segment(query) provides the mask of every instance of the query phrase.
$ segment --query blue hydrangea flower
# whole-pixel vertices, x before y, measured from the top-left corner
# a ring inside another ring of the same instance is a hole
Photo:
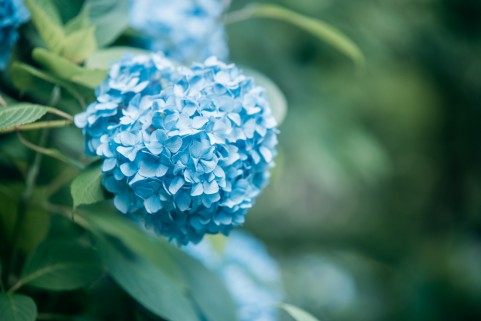
[[[282,300],[282,290],[279,269],[276,263],[260,242],[248,234],[236,231],[229,237],[221,254],[215,250],[209,242],[204,241],[196,245],[189,245],[184,248],[186,252],[198,259],[207,267],[219,274],[233,298],[238,308],[238,316],[240,321],[275,321],[279,320],[278,312],[275,305]]]
[[[227,60],[228,52],[224,27],[221,21],[221,16],[224,10],[222,0],[130,0],[129,18],[131,26],[149,37],[147,48],[156,51],[163,51],[165,55],[182,63],[188,63],[196,61],[202,61],[211,56],[215,56],[222,60]]]
[[[21,0],[0,0],[0,70],[4,69],[10,57],[11,51],[18,38],[18,27],[28,19],[29,15]]]
[[[89,106],[85,112],[76,116],[75,121],[86,137],[86,152],[103,158],[104,186],[115,195],[114,204],[118,209],[156,232],[180,243],[197,242],[207,233],[222,233],[226,235],[235,227],[243,223],[248,210],[267,183],[277,141],[277,129],[263,89],[254,85],[253,79],[245,76],[233,65],[226,65],[213,57],[200,64],[194,64],[191,68],[175,67],[159,54],[125,59],[113,65],[108,78],[97,91],[97,100]]]

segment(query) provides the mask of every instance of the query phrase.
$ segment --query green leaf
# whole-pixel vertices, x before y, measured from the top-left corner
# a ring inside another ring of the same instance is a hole
[[[146,308],[158,316],[173,321],[200,321],[192,304],[186,294],[183,287],[162,270],[144,260],[128,250],[123,249],[114,243],[104,238],[100,238],[99,243],[99,248],[104,261],[112,278],[129,294]]]
[[[23,103],[6,108],[0,109],[0,129],[32,123],[39,119],[43,116],[48,112],[48,108],[39,105]]]
[[[78,213],[87,220],[94,233],[105,235],[116,239],[137,254],[162,270],[171,278],[179,282],[183,281],[182,275],[177,266],[167,252],[167,248],[172,247],[167,241],[150,235],[146,233],[133,223],[115,213],[109,213],[109,209],[96,207],[95,211],[84,213]]]
[[[128,0],[86,0],[90,8],[89,14],[91,23],[95,26],[95,35],[97,43],[99,47],[104,47],[117,39],[128,26],[128,11],[129,9]]]
[[[63,49],[66,37],[63,30],[62,26],[56,22],[59,19],[51,18],[53,12],[50,12],[50,16],[40,5],[41,4],[34,0],[25,0],[25,3],[29,10],[31,15],[31,19],[33,22],[40,36],[44,42],[47,47],[53,52],[60,53]],[[54,9],[51,7],[46,7],[50,11]],[[56,14],[52,16],[58,16],[58,12]]]
[[[69,22],[77,17],[84,7],[85,5],[85,0],[42,0],[47,1],[52,3],[61,18],[61,22]]]
[[[231,23],[251,18],[268,18],[275,19],[289,23],[309,33],[326,42],[333,47],[353,60],[356,64],[360,66],[364,65],[364,57],[361,51],[356,44],[340,31],[327,23],[317,19],[311,18],[289,10],[280,6],[272,4],[252,4],[238,11],[232,12],[226,15],[226,21]]]
[[[62,18],[60,14],[58,6],[54,3],[56,1],[54,0],[37,0],[36,2],[37,6],[41,8],[54,22],[56,24],[60,26],[62,25]]]
[[[13,70],[12,77],[12,81],[15,88],[19,90],[21,94],[28,93],[30,97],[34,98],[35,100],[44,104],[49,104],[54,103],[53,99],[58,97],[59,88],[57,85],[50,82],[31,73],[31,71],[27,65],[16,63],[14,63],[12,69]]]
[[[33,207],[27,209],[22,226],[21,233],[22,236],[18,244],[19,248],[24,252],[28,253],[35,249],[40,243],[44,241],[48,234],[50,227],[51,218],[50,214],[46,211],[42,209]]]
[[[71,185],[71,193],[73,200],[73,204],[74,208],[75,208],[81,205],[86,205],[95,203],[105,199],[102,187],[101,185],[102,173],[99,166],[93,166],[81,172],[73,181]]]
[[[32,53],[32,58],[42,66],[54,75],[60,78],[67,80],[71,78],[76,74],[81,73],[83,68],[75,64],[59,55],[47,50],[43,48],[35,48]]]
[[[265,90],[269,104],[271,108],[273,115],[279,125],[283,122],[285,118],[287,113],[288,107],[287,101],[283,93],[275,83],[270,79],[268,77],[257,71],[249,68],[243,68],[246,75],[253,77],[257,85],[263,87]]]
[[[88,88],[94,89],[103,82],[107,75],[106,71],[97,69],[90,69],[84,68],[54,53],[42,48],[34,48],[32,55],[33,59],[35,60],[52,74],[64,80],[70,81],[79,84]]]
[[[35,321],[37,317],[37,308],[35,302],[29,297],[22,295],[16,295],[0,294],[0,320],[5,321]]]
[[[101,85],[104,80],[105,80],[107,76],[107,72],[103,70],[99,70],[83,69],[84,70],[80,73],[75,75],[70,79],[70,81],[88,88],[94,89]]]
[[[27,92],[36,87],[35,78],[37,78],[54,85],[59,85],[58,80],[29,65],[22,63],[15,62],[12,67],[12,81],[14,86],[19,90],[23,92]]]
[[[18,242],[19,248],[24,252],[29,252],[35,249],[46,237],[49,231],[51,216],[45,210],[35,207],[34,203],[41,199],[42,195],[36,189],[32,196],[32,200],[25,210],[25,214],[23,218],[20,233],[21,237]],[[9,184],[7,185],[0,185],[0,238],[8,244],[11,242],[18,217],[18,204],[24,188],[22,184]]]
[[[68,35],[64,43],[64,46],[61,52],[63,56],[75,63],[81,63],[93,53],[97,49],[97,44],[95,38],[95,28],[93,27],[86,28],[74,31]]]
[[[87,286],[100,277],[102,273],[102,266],[97,252],[91,248],[87,248],[75,243],[71,243],[64,241],[59,242],[50,241],[42,244],[28,257],[22,272],[20,279],[13,288],[17,289],[24,285],[28,285],[48,290],[55,291],[73,290]]]
[[[289,304],[283,303],[278,305],[280,306],[279,307],[287,312],[294,320],[299,321],[319,321],[318,319],[313,316],[309,313],[295,306]]]
[[[236,310],[230,295],[217,275],[207,269],[199,262],[161,238],[153,236],[140,229],[131,222],[116,214],[109,214],[107,209],[99,209],[94,213],[80,213],[81,217],[86,219],[93,232],[102,234],[115,239],[157,269],[180,286],[185,287],[187,292],[209,321],[226,321],[237,320],[235,314]]]
[[[148,54],[149,52],[145,50],[131,47],[111,47],[111,48],[100,50],[94,53],[87,59],[85,63],[86,67],[93,69],[103,69],[108,70],[113,63],[118,61],[122,58],[127,55],[131,55]]]
[[[75,31],[90,27],[89,14],[89,6],[86,2],[77,16],[68,21],[64,28],[67,35],[68,35]]]
[[[12,70],[12,78],[14,86],[18,89],[23,92],[33,93],[45,100],[50,100],[52,93],[48,91],[44,92],[46,88],[52,88],[45,86],[45,82],[55,86],[58,86],[66,90],[71,96],[75,98],[82,107],[85,105],[85,98],[90,99],[90,95],[87,93],[80,93],[79,89],[70,83],[35,68],[26,64],[16,62],[13,65]],[[42,82],[38,82],[37,80],[42,80]]]
[[[40,36],[49,50],[62,56],[75,63],[81,63],[92,53],[96,50],[95,27],[88,24],[88,6],[83,9],[79,14],[68,23],[65,27],[58,23],[58,19],[51,19],[47,11],[51,14],[54,10],[58,17],[58,12],[55,7],[51,6],[42,7],[39,3],[33,0],[26,0],[26,4],[30,11],[32,20]]]

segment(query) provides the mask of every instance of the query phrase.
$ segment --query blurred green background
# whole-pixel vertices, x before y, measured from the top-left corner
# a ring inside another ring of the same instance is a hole
[[[265,241],[282,266],[288,301],[311,311],[322,320],[342,321],[347,320],[481,320],[481,131],[481,0],[269,0],[302,13],[325,20],[344,32],[359,45],[366,57],[366,67],[361,71],[353,63],[327,45],[293,27],[277,21],[257,20],[234,24],[228,27],[232,61],[256,68],[274,80],[286,94],[290,107],[287,119],[281,126],[280,151],[272,183],[249,216],[247,228]],[[233,9],[242,7],[249,1],[233,0]]]

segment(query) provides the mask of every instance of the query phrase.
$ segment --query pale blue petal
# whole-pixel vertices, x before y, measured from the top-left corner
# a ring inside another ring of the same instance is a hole
[[[158,212],[162,207],[159,196],[155,195],[154,195],[150,197],[149,197],[144,203],[146,211],[151,214]]]
[[[203,185],[202,183],[198,183],[194,185],[191,192],[191,196],[197,196],[202,195],[202,194],[204,190]]]
[[[183,178],[179,176],[176,176],[172,181],[169,187],[169,192],[174,195],[178,192],[181,187],[185,184],[185,182]]]

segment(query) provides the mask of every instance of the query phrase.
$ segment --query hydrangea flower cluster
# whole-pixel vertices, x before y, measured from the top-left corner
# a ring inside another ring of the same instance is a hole
[[[235,227],[243,223],[247,212],[267,182],[277,142],[277,129],[263,89],[255,86],[253,79],[246,77],[233,65],[226,65],[213,57],[208,59],[202,64],[193,64],[191,68],[177,67],[158,53],[123,59],[112,66],[108,78],[97,90],[97,100],[75,118],[76,125],[82,129],[86,139],[86,153],[103,157],[103,185],[115,195],[114,204],[118,209],[157,233],[183,244],[190,242],[199,242],[206,233],[222,233],[226,235]]]
[[[28,19],[29,15],[21,0],[0,0],[0,70],[4,69],[10,57],[11,51],[18,38],[18,27]]]
[[[275,321],[279,320],[278,312],[275,305],[282,300],[282,289],[279,270],[275,261],[269,255],[262,243],[244,232],[235,232],[229,237],[221,255],[216,251],[209,242],[204,241],[198,244],[185,247],[185,251],[201,261],[205,266],[218,273],[232,296],[237,306],[239,321]]]
[[[215,56],[222,60],[227,60],[228,52],[224,27],[221,21],[221,16],[224,10],[222,0],[131,0],[129,15],[130,25],[149,37],[148,50],[161,51],[170,58],[183,63],[190,63],[194,61],[202,61],[211,56]]]

